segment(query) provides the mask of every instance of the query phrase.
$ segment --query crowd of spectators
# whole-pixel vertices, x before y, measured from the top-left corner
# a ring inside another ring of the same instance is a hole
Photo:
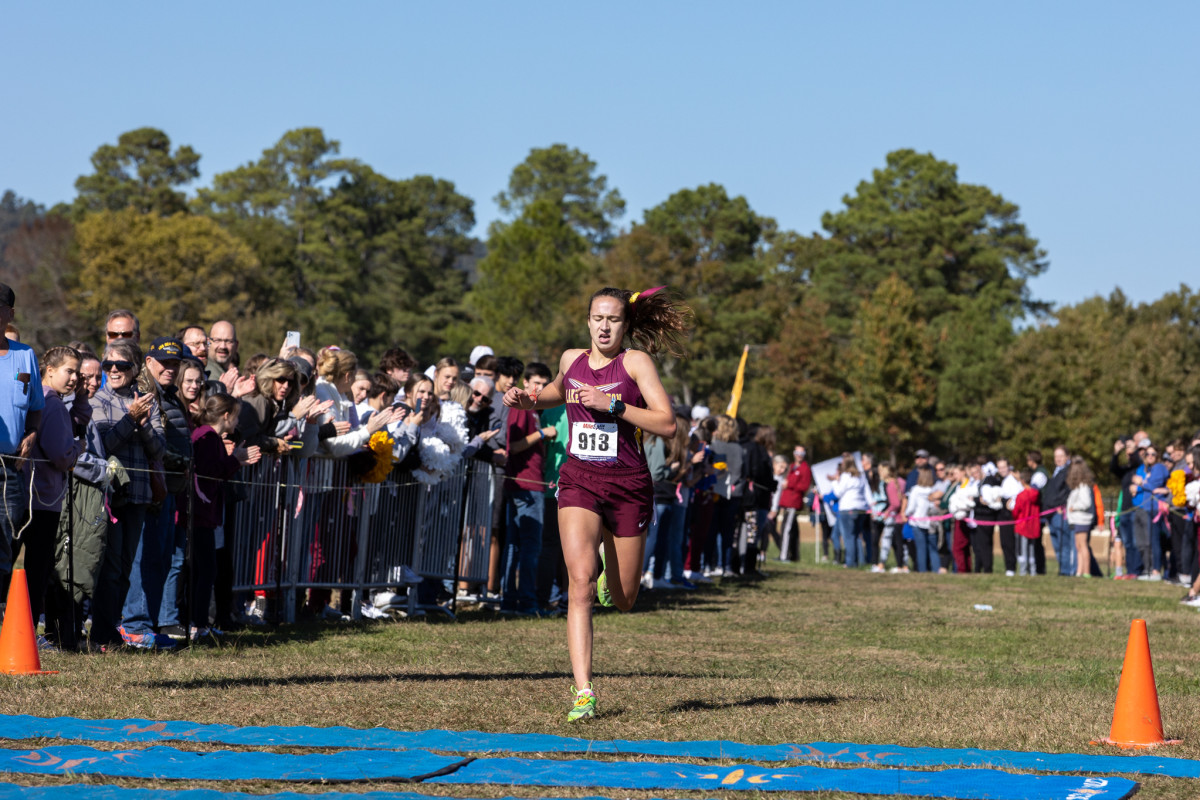
[[[235,598],[232,586],[240,471],[262,459],[349,458],[375,451],[381,433],[393,465],[423,485],[438,484],[465,461],[495,478],[487,583],[447,586],[459,599],[515,615],[544,616],[566,611],[565,572],[557,531],[556,480],[567,453],[565,408],[537,412],[505,408],[500,398],[517,382],[534,395],[554,378],[550,368],[478,347],[462,362],[446,356],[425,370],[399,346],[385,351],[373,370],[337,344],[314,351],[288,338],[277,354],[242,355],[233,323],[189,324],[153,337],[145,347],[136,314],[121,308],[107,315],[99,352],[80,340],[51,348],[39,356],[15,339],[13,290],[0,284],[0,322],[11,332],[0,343],[0,360],[13,378],[0,383],[0,597],[6,596],[13,563],[22,550],[33,614],[46,622],[39,646],[67,650],[162,649],[266,620],[261,597]],[[696,407],[680,412],[674,437],[645,436],[644,446],[654,485],[655,514],[648,531],[642,580],[645,589],[693,590],[700,582],[760,574],[772,542],[781,561],[799,560],[801,522],[812,517],[823,556],[850,568],[890,571],[991,572],[997,538],[1007,576],[1045,574],[1047,529],[1060,575],[1102,575],[1090,546],[1091,531],[1106,520],[1093,474],[1084,460],[1056,447],[1051,466],[1031,451],[1019,467],[1000,457],[951,465],[920,449],[907,476],[868,455],[845,455],[830,474],[815,477],[804,447],[778,453],[774,429]],[[1174,441],[1161,451],[1141,432],[1116,442],[1110,468],[1122,491],[1112,515],[1119,576],[1193,583],[1200,574],[1193,510],[1200,498],[1195,470],[1198,440]],[[300,611],[315,618],[346,620],[349,599],[311,588]],[[1200,603],[1191,587],[1186,601]]]
[[[896,571],[992,573],[995,544],[999,544],[1006,577],[1046,575],[1046,538],[1052,547],[1059,575],[1084,578],[1105,576],[1090,543],[1097,529],[1109,536],[1107,574],[1116,579],[1168,580],[1190,588],[1185,602],[1200,606],[1200,560],[1194,516],[1200,501],[1200,435],[1177,438],[1160,451],[1144,430],[1115,440],[1109,470],[1121,487],[1114,506],[1106,512],[1095,474],[1085,459],[1062,446],[1054,448],[1052,464],[1044,464],[1040,451],[1027,451],[1022,467],[1004,458],[979,457],[967,463],[946,463],[918,449],[912,470],[903,478],[887,464],[876,464],[872,454],[844,455],[836,470],[828,475],[830,490],[812,498],[824,553],[848,568],[868,566],[875,572]]]

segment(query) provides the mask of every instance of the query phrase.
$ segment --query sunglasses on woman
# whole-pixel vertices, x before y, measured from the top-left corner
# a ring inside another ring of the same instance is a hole
[[[108,372],[115,369],[122,372],[132,370],[135,366],[134,362],[123,360],[106,360],[101,363],[102,370]]]

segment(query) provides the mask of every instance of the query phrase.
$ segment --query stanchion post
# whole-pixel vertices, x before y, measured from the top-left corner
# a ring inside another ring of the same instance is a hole
[[[283,605],[282,574],[284,567],[284,550],[283,545],[284,525],[287,515],[284,500],[286,493],[284,459],[277,456],[276,461],[278,472],[278,478],[276,482],[276,527],[275,531],[276,541],[275,594],[276,601],[274,605],[274,622],[277,627],[280,623],[281,605]]]
[[[465,477],[458,521],[457,538],[453,559],[453,578],[451,590],[450,612],[456,619],[457,609],[457,599],[461,568],[461,559],[468,506],[470,501],[473,471],[469,460],[466,464]]]
[[[191,623],[193,619],[206,619],[207,613],[207,597],[204,601],[206,606],[203,611],[191,608],[195,599],[194,582],[195,567],[194,562],[194,523],[196,476],[193,463],[189,462],[185,468],[187,513],[185,551],[185,568],[183,572],[186,577],[182,602],[176,602],[182,609],[182,627],[191,645]],[[203,617],[197,616],[203,612]]]
[[[74,467],[67,472],[67,601],[70,606],[70,619],[73,633],[68,641],[77,641],[79,634],[80,628],[77,612],[77,606],[74,596],[75,581],[74,574],[74,545],[75,531],[74,508]],[[62,635],[60,630],[59,635],[59,643],[62,643]]]

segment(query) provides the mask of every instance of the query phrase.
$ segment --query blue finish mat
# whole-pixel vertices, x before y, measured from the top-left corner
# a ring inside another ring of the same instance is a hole
[[[220,752],[199,753],[158,746],[139,750],[107,751],[74,745],[33,750],[0,750],[0,773],[16,773],[54,775],[94,774],[115,777],[174,780],[225,780],[342,781],[382,780],[413,783],[454,769],[471,760],[437,755],[421,751],[360,750],[328,754],[282,754],[263,752]]]
[[[810,766],[772,769],[748,765],[714,767],[677,763],[563,761],[499,758],[460,761],[416,751],[353,751],[331,754],[286,755],[258,752],[191,753],[160,746],[134,751],[101,751],[81,745],[26,751],[0,750],[0,772],[65,775],[85,774],[167,780],[278,780],[301,781],[413,780],[441,783],[668,790],[838,791],[905,796],[999,800],[1117,800],[1132,795],[1138,785],[1129,779],[1105,777],[1016,775],[992,770],[955,770],[924,772],[889,769],[841,769]]]
[[[130,788],[111,786],[71,784],[67,785],[27,787],[0,782],[0,800],[438,800],[428,795],[411,792],[321,793],[317,794],[289,792],[270,794],[253,794],[237,792],[228,792],[212,789],[191,789],[173,790]],[[605,800],[604,798],[590,797],[572,800]],[[514,798],[503,798],[503,800],[517,800]]]
[[[521,785],[547,787],[588,787],[714,791],[747,790],[758,792],[798,792],[839,791],[865,794],[991,800],[1103,800],[1129,797],[1139,785],[1129,779],[1108,777],[1016,775],[992,770],[911,771],[895,769],[842,769],[808,766],[771,769],[754,765],[718,766],[640,762],[559,761],[506,758],[475,760],[451,774],[432,779],[428,783]]]
[[[751,745],[721,740],[667,742],[654,740],[598,740],[537,734],[498,734],[434,730],[421,732],[339,727],[245,727],[177,721],[157,722],[146,720],[85,720],[68,717],[46,718],[24,715],[0,715],[0,738],[16,739],[41,738],[119,742],[185,741],[260,746],[296,746],[395,749],[421,749],[459,753],[547,753],[628,754],[689,758],[721,758],[761,762],[808,761],[861,765],[911,767],[921,766],[994,767],[1054,772],[1118,773],[1200,778],[1200,761],[1166,757],[1162,755],[1062,754],[1000,750],[955,749],[833,743]]]

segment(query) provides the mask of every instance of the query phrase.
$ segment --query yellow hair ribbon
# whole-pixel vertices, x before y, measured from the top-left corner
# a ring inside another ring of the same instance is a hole
[[[638,298],[641,294],[640,290],[639,292],[636,292],[630,297],[629,302],[631,304],[635,303]]]

